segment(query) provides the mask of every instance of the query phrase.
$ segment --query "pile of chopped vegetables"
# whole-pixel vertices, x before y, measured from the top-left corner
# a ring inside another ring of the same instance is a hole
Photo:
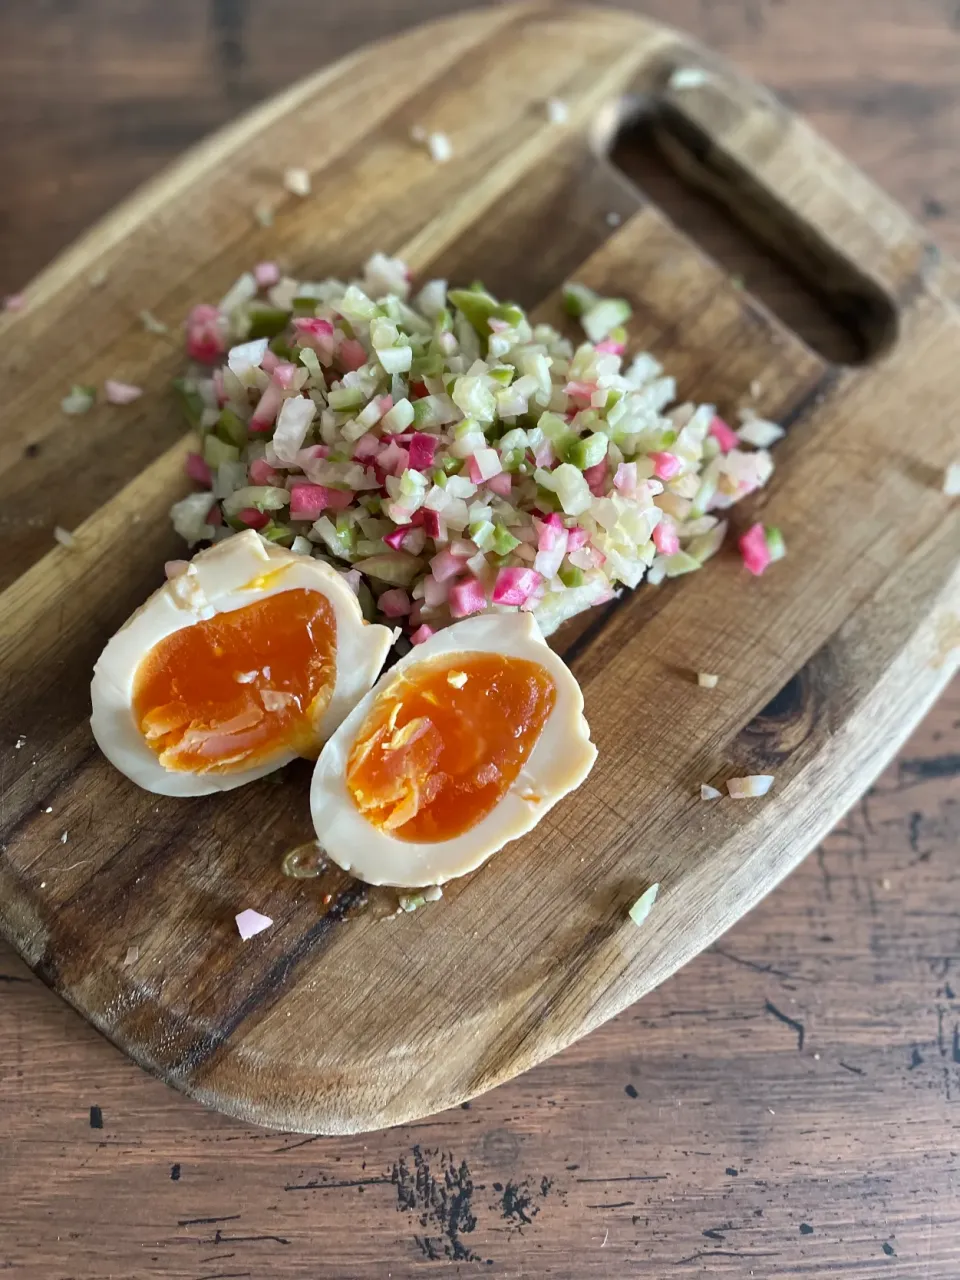
[[[451,290],[443,280],[430,281],[414,298],[404,262],[377,254],[359,282],[302,283],[267,262],[240,278],[218,306],[196,306],[187,321],[187,349],[197,368],[176,384],[201,446],[188,460],[188,473],[203,489],[173,506],[174,526],[190,544],[219,540],[248,527],[299,553],[327,560],[348,576],[369,618],[379,615],[402,625],[415,644],[453,620],[487,610],[533,610],[544,633],[619,590],[695,572],[719,549],[726,531],[723,511],[767,482],[774,466],[767,448],[780,429],[750,415],[737,433],[708,406],[675,405],[676,384],[648,353],[624,363],[629,305],[572,283],[565,290],[566,309],[579,320],[588,340],[576,348],[553,327],[532,323],[520,307],[493,298],[481,285]],[[757,525],[745,540],[744,557],[755,574],[784,552],[779,532]]]

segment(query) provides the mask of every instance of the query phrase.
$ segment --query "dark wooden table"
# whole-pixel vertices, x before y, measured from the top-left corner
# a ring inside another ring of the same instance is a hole
[[[431,1273],[503,1277],[838,1276],[956,1279],[960,1272],[960,694],[956,683],[906,749],[847,820],[785,884],[723,940],[636,1007],[556,1059],[461,1111],[365,1138],[307,1140],[243,1127],[182,1100],[125,1060],[0,948],[0,1271],[22,1280],[152,1277],[382,1280]],[[365,40],[467,5],[443,0],[4,0],[0,15],[0,294],[15,290],[97,216],[202,135],[277,88]],[[960,249],[960,5],[954,0],[654,0],[636,7],[690,28],[768,82],[927,223],[947,248]],[[693,204],[677,213],[734,266],[744,247]],[[775,274],[758,274],[802,327],[821,323]],[[665,201],[676,200],[641,156],[633,167]]]

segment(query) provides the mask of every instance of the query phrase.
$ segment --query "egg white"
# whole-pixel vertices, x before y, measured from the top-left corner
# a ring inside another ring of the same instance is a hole
[[[108,643],[95,666],[91,688],[93,736],[107,758],[138,785],[154,793],[175,796],[196,796],[233,789],[260,778],[290,762],[297,754],[285,748],[275,751],[254,768],[233,772],[195,774],[167,769],[144,739],[132,708],[138,667],[153,648],[171,634],[219,614],[228,613],[284,591],[303,588],[324,594],[333,608],[336,626],[336,683],[331,697],[316,727],[317,745],[327,739],[377,678],[393,640],[390,628],[365,623],[357,597],[340,574],[323,562],[289,552],[248,529],[197,554],[184,572],[168,581],[141,606]]]
[[[486,615],[461,621],[429,638],[398,662],[356,706],[323,749],[314,772],[311,791],[311,810],[319,844],[335,863],[369,884],[411,888],[438,885],[476,869],[507,843],[529,832],[560,799],[579,786],[590,772],[597,755],[583,712],[583,696],[575,679],[560,657],[549,649],[531,613]],[[488,652],[538,663],[555,682],[556,702],[522,770],[495,807],[476,825],[459,836],[440,842],[413,842],[399,839],[368,822],[356,807],[346,784],[347,765],[354,742],[377,699],[403,674],[426,661],[473,652]]]

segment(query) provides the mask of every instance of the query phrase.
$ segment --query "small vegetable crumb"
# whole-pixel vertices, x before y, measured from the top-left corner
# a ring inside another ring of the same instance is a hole
[[[630,918],[636,926],[640,926],[646,919],[656,901],[659,889],[659,883],[653,883],[628,910]]]
[[[426,898],[422,893],[411,895],[399,895],[398,901],[400,909],[406,913],[413,913],[426,903]]]
[[[620,226],[622,222],[622,216],[613,210],[606,215],[606,222],[609,227],[616,228]]]
[[[238,930],[241,938],[246,941],[269,928],[274,924],[272,919],[252,909],[246,909],[235,917]]]
[[[279,283],[281,276],[280,268],[275,262],[265,261],[258,264],[254,267],[253,274],[257,284],[261,289],[270,288]]]
[[[266,229],[272,227],[274,222],[274,212],[272,207],[267,201],[261,201],[254,208],[253,215],[256,222],[262,227]]]
[[[111,379],[107,379],[104,384],[104,392],[107,402],[114,405],[126,405],[140,398],[143,393],[143,387]]]
[[[433,132],[426,138],[426,144],[432,159],[439,164],[447,163],[453,157],[453,147],[447,135],[441,132]]]
[[[139,958],[139,947],[135,945],[129,946],[123,961],[123,966],[126,967],[131,965],[137,962]]]
[[[547,113],[550,123],[557,125],[561,125],[567,122],[569,118],[569,110],[567,104],[561,99],[554,97],[550,97],[547,101],[546,105]]]
[[[699,88],[708,82],[710,77],[706,71],[701,68],[690,67],[682,68],[675,69],[669,80],[668,87],[673,90],[685,90]]]
[[[767,795],[774,782],[774,775],[749,775],[744,777],[729,779],[726,785],[730,796],[735,799],[753,798]]]
[[[10,312],[16,312],[22,310],[25,304],[25,295],[21,294],[13,294],[6,296],[3,300],[3,310]]]
[[[434,885],[426,888],[423,892],[423,896],[426,902],[432,902],[439,901],[443,895],[442,888],[438,885]]]
[[[468,678],[467,673],[460,671],[452,671],[448,673],[447,680],[448,684],[458,689],[462,689],[467,682]]]
[[[61,844],[66,844],[68,839],[68,831],[64,831],[61,836],[60,839]]]
[[[756,448],[769,448],[787,434],[781,426],[759,416],[752,410],[748,408],[740,411],[741,426],[737,433],[739,440]],[[756,398],[762,393],[762,385],[756,379],[750,386],[751,394]]]
[[[708,784],[701,784],[700,789],[700,797],[702,801],[711,801],[719,799],[722,797],[721,791]]]
[[[96,395],[96,389],[92,386],[75,384],[71,389],[68,395],[61,400],[61,408],[63,412],[71,416],[82,415],[89,411],[95,403]]]
[[[161,321],[148,310],[142,310],[139,314],[139,318],[143,327],[146,331],[155,335],[165,335],[169,333],[169,327]]]
[[[697,682],[699,687],[711,689],[718,685],[719,679],[719,675],[703,672],[698,672],[697,677]]]
[[[770,564],[786,556],[786,547],[781,531],[775,527],[766,527],[760,523],[756,523],[739,538],[739,547],[744,564],[748,571],[755,576],[761,576]]]
[[[960,496],[960,462],[955,462],[946,468],[944,475],[943,486],[943,492],[948,496]]]
[[[25,745],[27,740],[24,735],[19,735],[14,745],[17,750],[21,749]]]
[[[53,533],[54,539],[61,545],[69,549],[76,546],[76,539],[72,533],[60,526],[55,526]]]
[[[53,812],[52,806],[49,806],[44,809],[44,813],[49,814]]]
[[[302,198],[307,196],[311,193],[312,187],[309,171],[301,167],[290,167],[285,170],[283,177],[283,186],[291,193]]]

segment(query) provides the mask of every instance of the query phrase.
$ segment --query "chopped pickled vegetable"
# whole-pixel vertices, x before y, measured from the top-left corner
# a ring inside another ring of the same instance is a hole
[[[719,675],[702,672],[698,672],[697,677],[698,685],[703,688],[711,689],[716,687],[719,682]]]
[[[311,179],[308,171],[301,167],[290,167],[285,170],[283,177],[283,186],[291,193],[302,198],[309,195],[312,188]]]
[[[439,164],[447,163],[453,157],[453,150],[452,145],[447,135],[441,132],[433,132],[426,136],[426,145],[432,159]]]
[[[629,917],[636,926],[642,925],[646,920],[656,901],[659,889],[659,883],[654,883],[636,900],[629,910]]]
[[[108,403],[115,405],[126,405],[140,398],[143,393],[143,389],[135,385],[109,379],[104,383],[104,395]]]
[[[721,791],[708,784],[701,784],[700,789],[700,799],[703,801],[712,801],[722,798]]]
[[[272,919],[252,909],[246,909],[236,916],[236,923],[241,939],[246,941],[271,927],[274,923]]]
[[[168,334],[169,330],[168,326],[158,319],[153,313],[148,310],[142,310],[139,314],[139,318],[145,331],[159,336]]]
[[[766,449],[749,449],[709,406],[674,405],[675,384],[649,354],[625,361],[629,304],[573,282],[564,289],[564,304],[591,338],[576,346],[548,325],[535,324],[517,304],[502,302],[479,283],[459,290],[438,279],[414,291],[403,261],[376,253],[355,282],[294,280],[266,261],[235,281],[217,305],[195,306],[186,323],[187,352],[197,365],[175,385],[199,444],[185,466],[202,490],[175,504],[174,525],[189,543],[223,539],[246,527],[354,575],[366,616],[392,619],[414,644],[458,618],[489,610],[523,609],[534,612],[544,632],[626,588],[694,573],[718,550],[727,526],[717,514],[765,483],[773,468]],[[783,550],[775,530],[760,530],[756,553],[768,563]]]
[[[735,799],[762,797],[768,793],[774,782],[774,777],[770,775],[750,775],[742,777],[729,779],[727,783],[728,794]]]
[[[95,403],[96,397],[96,387],[81,385],[74,385],[71,389],[70,393],[61,400],[61,408],[64,413],[73,416],[81,415],[89,411]]]

